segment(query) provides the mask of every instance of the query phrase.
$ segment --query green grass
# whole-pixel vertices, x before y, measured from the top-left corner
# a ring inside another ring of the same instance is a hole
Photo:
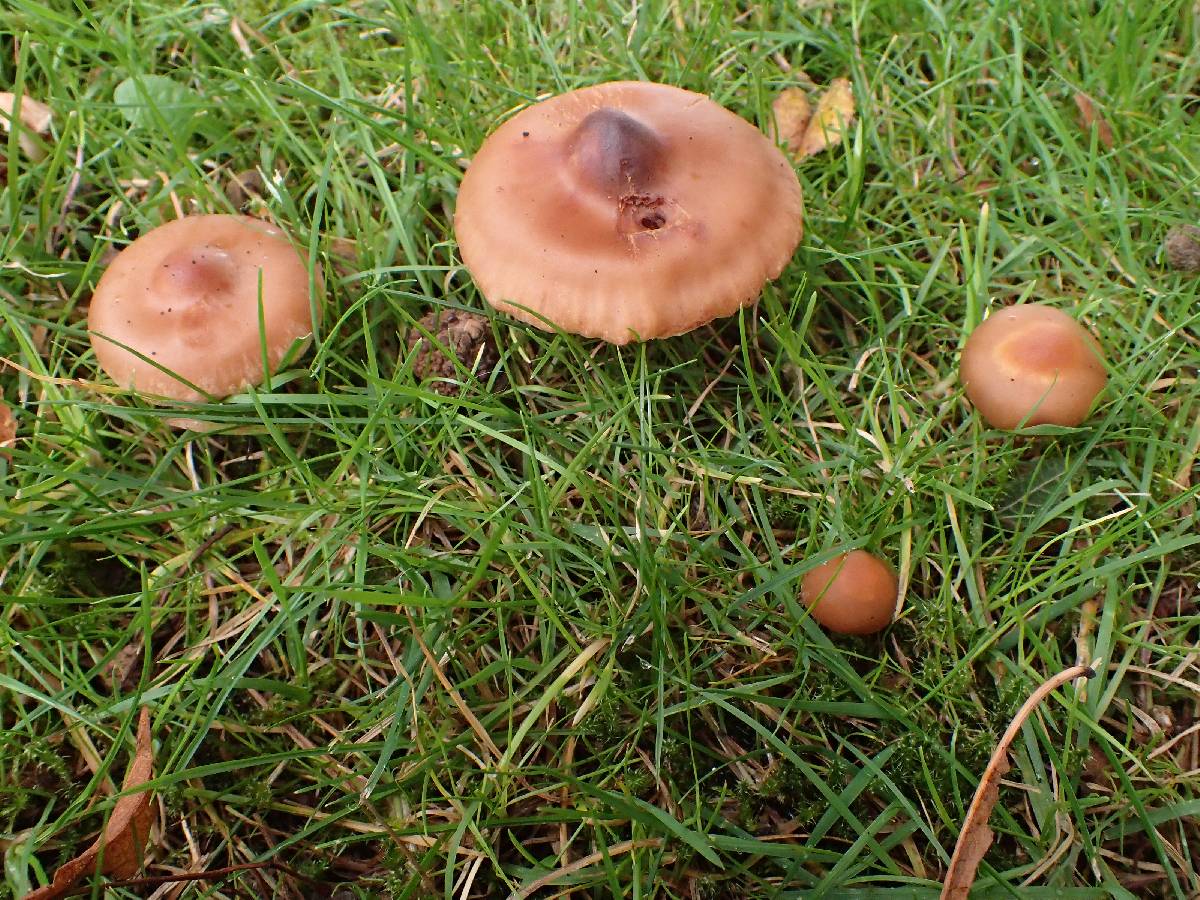
[[[239,29],[217,3],[9,1],[0,23],[0,80],[54,107],[56,139],[46,160],[31,166],[8,140],[0,221],[0,387],[18,414],[20,443],[0,468],[0,894],[19,896],[94,839],[127,762],[138,705],[151,706],[158,745],[152,876],[271,859],[291,867],[189,886],[182,896],[306,896],[503,897],[580,861],[538,896],[673,898],[935,896],[980,772],[1011,714],[1038,681],[1078,660],[1095,660],[1100,677],[1057,693],[1023,731],[992,825],[998,836],[980,872],[979,897],[1190,897],[1200,891],[1196,814],[1200,814],[1196,473],[1200,423],[1198,284],[1165,270],[1158,245],[1171,224],[1200,221],[1200,17],[1189,0],[1098,3],[1070,0],[646,3],[237,2]],[[504,116],[543,95],[614,78],[648,78],[702,91],[759,125],[801,68],[819,83],[849,75],[862,118],[847,144],[801,164],[807,235],[791,266],[754,309],[682,338],[619,349],[537,331],[490,312],[459,264],[450,220],[461,163]],[[252,208],[283,224],[324,264],[330,291],[314,350],[267,388],[194,413],[221,429],[203,436],[168,427],[169,412],[115,391],[97,369],[85,335],[86,302],[112,248],[183,211],[230,211],[228,177],[257,167],[270,184]],[[956,352],[989,305],[1039,298],[1072,311],[1101,336],[1112,366],[1109,391],[1085,428],[1009,435],[989,431],[959,395]],[[895,561],[908,588],[902,619],[878,639],[831,639],[801,613],[801,575],[839,550],[866,545]],[[414,380],[403,338],[436,305],[486,312],[502,355],[495,378],[447,398]],[[118,108],[113,93],[128,77],[166,75],[182,90],[168,110]],[[1074,93],[1093,96],[1117,134],[1111,151],[1077,125]],[[133,664],[124,682],[105,677],[114,660]]]

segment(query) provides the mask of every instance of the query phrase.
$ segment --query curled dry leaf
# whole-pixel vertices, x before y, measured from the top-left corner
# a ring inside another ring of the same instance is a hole
[[[799,160],[820,152],[828,147],[839,144],[852,125],[855,117],[855,104],[852,89],[848,78],[838,78],[831,83],[819,100],[815,111],[809,121],[794,154]]]
[[[139,641],[133,641],[121,648],[117,653],[102,669],[101,676],[108,684],[113,693],[127,693],[133,691],[136,687],[141,673],[139,665],[143,654],[143,644]]]
[[[52,117],[52,113],[49,107],[26,96],[21,96],[18,114],[24,130],[18,136],[19,145],[24,153],[33,161],[40,161],[46,154],[42,143],[26,132],[32,132],[44,136],[49,134]],[[10,130],[15,108],[17,104],[17,95],[6,92],[0,92],[0,126],[6,133]]]
[[[798,87],[790,87],[781,91],[772,104],[772,123],[771,136],[775,141],[784,145],[792,152],[796,152],[802,143],[807,126],[812,116],[812,109],[805,90]]]
[[[1081,126],[1085,132],[1090,133],[1094,128],[1097,132],[1099,143],[1107,149],[1112,149],[1114,145],[1114,137],[1110,126],[1103,116],[1098,112],[1094,103],[1086,94],[1076,93],[1073,98],[1077,107]]]
[[[86,851],[63,865],[55,873],[52,883],[26,895],[26,900],[56,900],[67,895],[78,882],[86,877],[100,873],[120,879],[133,877],[141,867],[152,820],[151,791],[147,789],[121,797],[117,802],[102,834]],[[126,791],[150,780],[153,776],[153,756],[149,710],[143,707],[140,715],[135,754],[127,771],[123,786]]]
[[[948,869],[940,900],[966,900],[974,882],[977,869],[993,839],[993,833],[987,823],[998,798],[1000,780],[1009,769],[1008,752],[1022,726],[1040,702],[1058,687],[1080,677],[1092,677],[1096,674],[1089,666],[1078,665],[1052,676],[1035,690],[1018,711],[1001,738],[986,768],[971,803]]]
[[[0,400],[0,452],[15,445],[16,431],[16,424],[15,419],[9,406],[2,400]]]

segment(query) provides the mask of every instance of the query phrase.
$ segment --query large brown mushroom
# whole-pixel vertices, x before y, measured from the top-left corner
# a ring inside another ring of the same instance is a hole
[[[835,557],[809,571],[802,580],[802,598],[809,608],[812,618],[829,630],[840,634],[863,635],[874,633],[886,627],[892,621],[898,597],[898,579],[892,567],[881,559],[864,550],[855,550]]]
[[[964,345],[959,371],[967,396],[990,426],[1009,430],[1021,425],[1054,424],[1073,427],[1083,422],[1107,379],[1102,353],[1095,339],[1071,316],[1056,308],[1038,304],[1025,304],[996,311],[974,330]]]
[[[184,401],[221,398],[263,381],[266,371],[274,372],[294,343],[308,337],[313,329],[309,269],[306,259],[277,227],[253,217],[226,215],[201,215],[178,219],[147,232],[121,251],[104,273],[93,294],[88,321],[92,346],[103,369],[120,385],[150,395]],[[319,270],[313,273],[318,292],[322,281]]]
[[[767,281],[779,276],[801,238],[802,199],[798,181],[789,160],[756,127],[702,95],[662,84],[617,81],[578,90],[536,104],[508,120],[487,139],[472,160],[459,191],[455,222],[462,258],[486,299],[498,308],[534,325],[622,343],[681,334],[754,301]]]

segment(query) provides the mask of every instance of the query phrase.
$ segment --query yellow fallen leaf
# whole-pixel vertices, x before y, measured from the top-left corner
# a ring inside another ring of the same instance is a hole
[[[56,900],[67,895],[80,880],[98,872],[121,879],[132,877],[140,870],[153,816],[151,805],[152,793],[148,789],[121,797],[117,802],[102,834],[88,849],[56,870],[51,884],[27,894],[25,900]],[[153,779],[153,758],[149,710],[143,707],[140,715],[135,754],[126,774],[122,790],[128,790]]]
[[[798,159],[802,159],[820,152],[828,147],[838,145],[853,123],[856,111],[852,89],[848,79],[838,78],[831,83],[819,100],[815,111],[808,123],[803,136],[795,152]]]
[[[800,87],[790,87],[781,91],[772,104],[772,138],[794,151],[802,142],[806,128],[812,116],[812,109],[806,92]]]
[[[39,161],[47,155],[42,144],[26,131],[45,136],[49,134],[52,117],[50,107],[23,95],[20,100],[19,117],[24,130],[18,136],[18,142],[23,152],[33,161]],[[6,133],[10,130],[17,99],[16,95],[6,92],[0,92],[0,126]]]

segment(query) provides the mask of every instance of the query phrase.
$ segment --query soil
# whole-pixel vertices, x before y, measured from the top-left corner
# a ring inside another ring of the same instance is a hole
[[[455,395],[462,389],[459,381],[461,368],[473,371],[477,380],[486,381],[497,361],[497,354],[488,320],[480,315],[454,310],[435,310],[422,318],[409,334],[407,347],[417,353],[413,363],[413,373],[421,381],[436,379],[431,384],[432,389],[444,395]],[[426,338],[426,332],[436,337],[436,345]]]

